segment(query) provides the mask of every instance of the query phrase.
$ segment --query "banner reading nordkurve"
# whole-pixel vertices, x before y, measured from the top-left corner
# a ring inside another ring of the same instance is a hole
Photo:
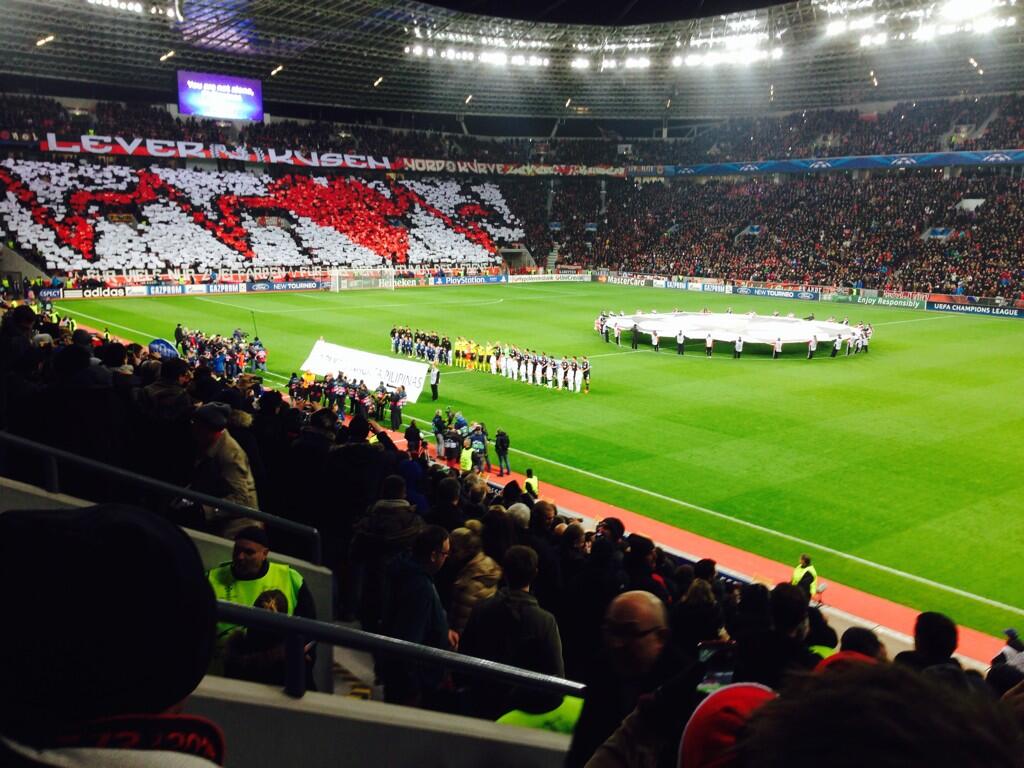
[[[423,389],[429,367],[424,363],[398,359],[366,352],[318,340],[302,366],[302,370],[320,375],[344,373],[348,380],[363,380],[372,391],[382,380],[389,388],[396,388],[400,385],[405,385],[408,402],[415,403]]]

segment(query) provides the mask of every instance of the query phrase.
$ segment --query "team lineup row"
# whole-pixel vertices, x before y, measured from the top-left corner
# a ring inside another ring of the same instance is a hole
[[[411,330],[405,327],[393,327],[390,334],[393,353],[472,370],[488,371],[492,374],[527,383],[589,394],[591,365],[586,356],[558,357],[497,342],[478,343],[460,336],[452,343],[448,338],[431,331]]]

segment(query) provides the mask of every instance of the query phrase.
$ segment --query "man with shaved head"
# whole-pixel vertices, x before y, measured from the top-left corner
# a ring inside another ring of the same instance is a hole
[[[585,765],[595,751],[618,727],[624,718],[632,711],[641,695],[652,691],[683,668],[687,663],[669,643],[667,613],[664,603],[654,595],[645,591],[629,591],[616,597],[607,609],[603,626],[604,649],[587,675],[588,689],[585,702],[566,761],[567,768]]]

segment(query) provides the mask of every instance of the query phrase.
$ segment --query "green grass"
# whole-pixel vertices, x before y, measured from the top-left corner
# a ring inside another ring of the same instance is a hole
[[[154,336],[171,337],[176,322],[222,334],[239,325],[252,330],[252,313],[270,352],[270,370],[283,378],[300,365],[317,338],[384,354],[389,353],[388,330],[396,323],[484,340],[499,340],[552,353],[593,356],[593,392],[588,397],[552,392],[479,373],[442,374],[440,405],[463,410],[469,418],[508,430],[515,448],[533,455],[512,454],[514,469],[530,466],[547,481],[783,562],[792,562],[801,549],[813,552],[821,575],[920,609],[944,610],[962,623],[993,634],[1019,623],[1024,612],[1024,569],[1018,556],[1024,537],[1024,324],[1010,319],[954,316],[884,308],[703,295],[594,284],[530,284],[317,294],[154,298],[62,303],[80,322],[147,343]],[[870,355],[808,361],[795,352],[776,362],[753,346],[739,362],[722,353],[707,361],[702,354],[619,350],[602,342],[592,328],[598,310],[698,309],[705,304],[719,310],[836,313],[876,325]],[[930,585],[851,559],[847,554],[968,593]],[[405,414],[428,420],[433,411],[429,395]],[[828,553],[771,532],[801,538],[844,554]],[[719,512],[724,518],[670,500],[678,500]],[[736,521],[749,521],[770,531],[754,529]]]

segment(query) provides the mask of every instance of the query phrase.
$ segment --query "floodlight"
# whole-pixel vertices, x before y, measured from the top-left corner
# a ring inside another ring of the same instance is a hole
[[[942,16],[953,21],[960,21],[969,20],[985,14],[997,4],[992,0],[947,0],[940,11]]]
[[[504,52],[486,51],[479,55],[478,60],[482,63],[498,66],[505,66],[508,62],[508,56]]]

